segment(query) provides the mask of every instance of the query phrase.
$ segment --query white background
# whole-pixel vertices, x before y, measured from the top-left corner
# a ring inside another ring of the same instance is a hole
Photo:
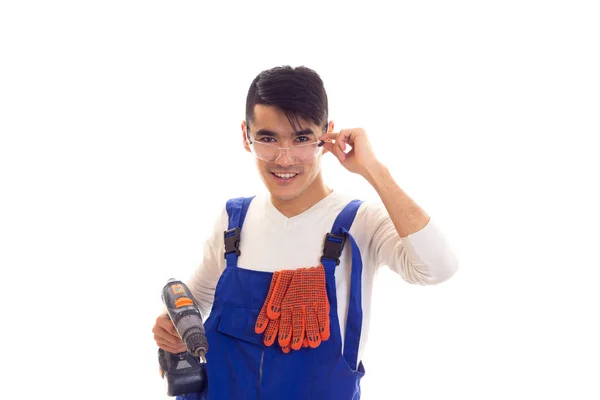
[[[0,398],[121,399],[167,399],[157,369],[156,349],[151,330],[160,305],[160,289],[169,277],[185,278],[201,260],[202,242],[225,199],[263,190],[250,155],[242,149],[240,128],[248,85],[260,70],[283,64],[310,66],[322,75],[329,93],[331,118],[338,128],[363,127],[369,133],[377,155],[390,167],[398,183],[440,224],[460,259],[460,270],[452,280],[436,287],[412,287],[387,270],[378,275],[363,389],[364,399],[600,399],[599,290],[598,135],[600,131],[600,16],[591,1],[448,1],[331,3],[323,2],[169,2],[123,1],[5,1],[0,7],[0,247],[2,324]],[[375,194],[361,179],[346,172],[329,156],[323,164],[328,185],[368,200]]]

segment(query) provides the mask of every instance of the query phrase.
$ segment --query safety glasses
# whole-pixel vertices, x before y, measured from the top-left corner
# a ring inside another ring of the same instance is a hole
[[[281,157],[285,153],[290,161],[298,163],[305,163],[313,161],[321,152],[323,141],[301,142],[290,147],[281,147],[275,144],[258,141],[248,138],[251,151],[260,160],[271,163],[277,162]]]
[[[248,134],[248,143],[253,154],[260,160],[271,163],[277,162],[284,153],[290,161],[297,163],[305,163],[313,161],[320,153],[324,142],[321,140],[306,142],[295,142],[293,146],[287,147],[282,147],[275,143],[268,143],[252,138]]]

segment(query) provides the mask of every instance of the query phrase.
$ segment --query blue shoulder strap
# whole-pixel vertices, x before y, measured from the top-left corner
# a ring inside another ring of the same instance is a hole
[[[226,208],[229,218],[228,229],[224,233],[224,254],[227,267],[236,267],[240,252],[239,247],[241,236],[241,229],[245,219],[250,202],[253,200],[254,196],[250,197],[241,197],[228,200],[226,204]]]
[[[349,239],[352,253],[352,261],[350,291],[348,314],[345,334],[343,355],[351,367],[356,371],[363,316],[362,309],[362,260],[360,251],[354,239],[349,232],[362,201],[358,200],[353,200],[343,209],[337,217],[333,225],[331,232],[326,236],[324,250],[321,260],[324,266],[328,269],[334,269],[339,264],[339,260],[346,240]]]

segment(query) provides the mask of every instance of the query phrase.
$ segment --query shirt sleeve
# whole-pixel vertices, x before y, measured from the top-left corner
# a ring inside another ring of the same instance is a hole
[[[434,285],[446,281],[454,275],[458,267],[457,259],[447,239],[432,218],[424,228],[404,238],[400,237],[384,205],[379,203],[373,203],[368,205],[366,213],[367,223],[371,236],[371,241],[369,247],[369,252],[377,268],[384,265],[399,274],[407,283],[425,285]]]
[[[228,217],[225,207],[216,220],[213,227],[213,232],[205,241],[203,245],[203,254],[201,262],[194,270],[186,283],[191,292],[198,304],[201,313],[204,319],[207,318],[212,308],[216,286],[226,264],[223,254],[224,248],[224,232],[228,225]]]

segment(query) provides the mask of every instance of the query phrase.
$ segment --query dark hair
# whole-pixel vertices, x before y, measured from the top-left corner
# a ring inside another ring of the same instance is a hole
[[[246,123],[254,122],[254,106],[258,104],[275,106],[284,112],[294,129],[299,130],[299,118],[312,121],[320,128],[325,128],[328,121],[328,100],[322,79],[314,70],[301,66],[294,68],[287,66],[280,66],[260,72],[252,82],[247,95],[246,106]]]

